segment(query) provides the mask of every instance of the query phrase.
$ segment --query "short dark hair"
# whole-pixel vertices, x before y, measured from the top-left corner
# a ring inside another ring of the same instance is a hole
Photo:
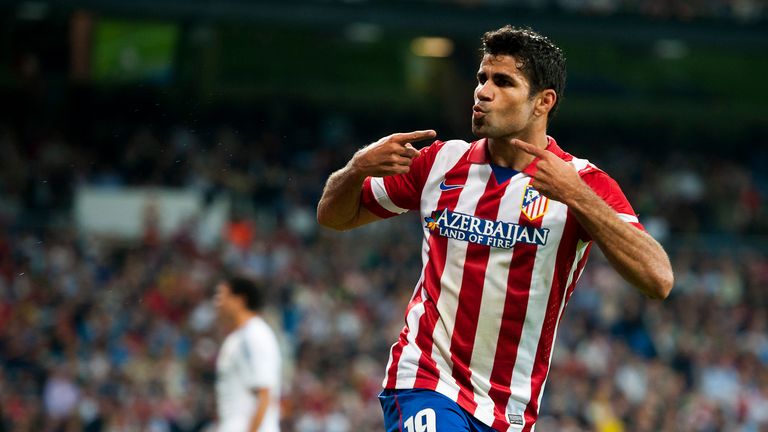
[[[225,278],[225,282],[233,295],[239,296],[244,299],[247,308],[254,312],[260,312],[264,305],[264,292],[263,287],[259,283],[247,278],[239,276],[231,276]]]
[[[544,36],[528,28],[520,28],[507,25],[499,29],[487,32],[483,35],[481,52],[492,56],[505,55],[513,56],[518,62],[518,66],[530,82],[530,95],[546,89],[553,89],[558,97],[549,113],[548,120],[553,117],[563,95],[566,78],[566,71],[565,58],[561,49]]]

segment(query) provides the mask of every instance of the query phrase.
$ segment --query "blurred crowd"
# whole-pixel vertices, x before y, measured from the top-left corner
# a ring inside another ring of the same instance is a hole
[[[314,209],[326,175],[343,164],[364,139],[349,123],[337,118],[309,131],[243,131],[231,126],[206,130],[136,128],[107,149],[85,148],[56,133],[31,141],[20,139],[11,127],[0,130],[0,301],[0,431],[131,431],[176,432],[206,431],[214,420],[213,384],[215,357],[223,335],[212,302],[213,286],[224,270],[240,272],[264,282],[269,289],[267,318],[278,331],[285,358],[283,408],[285,432],[336,432],[381,430],[382,418],[377,398],[389,349],[402,327],[404,308],[420,272],[420,220],[409,214],[350,233],[331,233],[316,226]],[[597,162],[619,181],[649,230],[667,245],[675,270],[677,284],[666,302],[648,301],[622,281],[595,249],[560,326],[538,431],[768,432],[768,246],[766,242],[768,186],[758,160],[726,160],[706,154],[605,152],[598,155],[572,150]],[[76,187],[87,184],[108,188],[148,185],[195,189],[208,197],[223,193],[233,196],[233,214],[216,247],[200,247],[187,227],[161,238],[150,227],[135,241],[77,232],[70,217]],[[713,240],[709,245],[685,243],[690,234]]]

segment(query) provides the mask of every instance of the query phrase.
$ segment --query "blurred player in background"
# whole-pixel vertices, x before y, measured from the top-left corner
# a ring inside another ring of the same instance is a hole
[[[424,234],[422,272],[406,311],[406,324],[391,351],[381,398],[387,431],[425,432],[444,431],[530,431],[534,428],[550,363],[557,327],[568,299],[584,267],[591,245],[596,242],[614,268],[629,282],[650,298],[665,298],[673,286],[673,276],[667,253],[644,229],[616,182],[593,164],[564,152],[545,131],[563,93],[566,72],[564,55],[549,39],[532,31],[508,26],[484,34],[472,115],[472,132],[481,139],[470,143],[459,140],[437,141],[418,152],[409,142],[435,138],[434,130],[392,134],[358,151],[346,166],[329,177],[318,207],[318,222],[327,227],[343,231],[411,210],[420,211]]]
[[[217,358],[216,391],[218,418],[218,432],[279,432],[280,369],[281,365],[279,347],[275,334],[260,315],[263,304],[263,292],[261,286],[245,278],[233,277],[220,282],[217,287],[216,298],[216,305],[221,317],[231,329],[223,343]]]

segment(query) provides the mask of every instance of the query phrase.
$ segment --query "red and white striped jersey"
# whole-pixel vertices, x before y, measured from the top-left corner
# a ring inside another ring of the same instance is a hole
[[[498,183],[488,157],[486,139],[471,143],[455,140],[435,143],[422,149],[407,174],[365,180],[360,202],[379,217],[390,217],[412,210],[419,210],[423,224],[422,272],[405,314],[405,325],[396,343],[392,346],[383,387],[390,389],[432,389],[452,399],[482,422],[500,431],[533,431],[549,367],[555,335],[566,304],[584,267],[591,244],[590,238],[565,204],[543,197],[530,185],[538,160],[506,181]],[[634,212],[616,182],[588,161],[576,158],[560,149],[553,138],[549,137],[548,150],[574,165],[583,180],[617,212],[619,218],[642,229]]]

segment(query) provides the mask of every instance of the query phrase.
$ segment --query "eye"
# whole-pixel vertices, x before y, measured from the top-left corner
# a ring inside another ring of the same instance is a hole
[[[487,81],[487,78],[485,74],[483,73],[478,73],[477,75],[477,79],[478,83],[483,84]]]

